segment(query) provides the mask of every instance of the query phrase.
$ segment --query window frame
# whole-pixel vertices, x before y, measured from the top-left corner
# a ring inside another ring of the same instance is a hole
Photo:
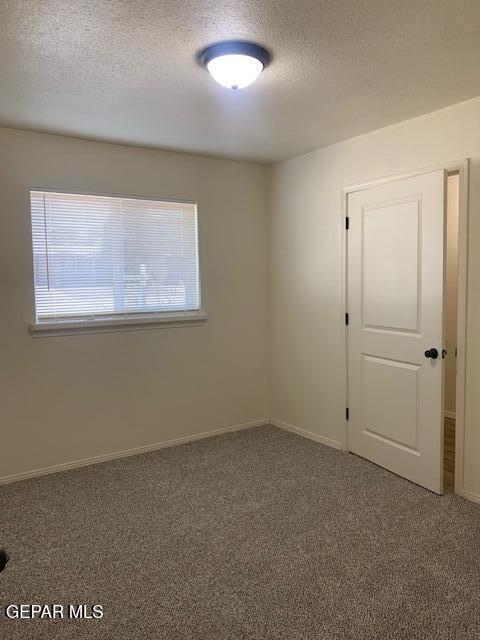
[[[122,193],[98,192],[90,190],[46,188],[31,185],[28,189],[28,217],[31,246],[32,268],[33,320],[28,325],[28,331],[32,337],[36,337],[60,335],[71,335],[79,333],[99,333],[159,328],[194,326],[200,324],[206,324],[208,317],[205,309],[204,298],[205,285],[202,265],[200,207],[198,201],[174,196],[152,196],[134,195]],[[32,223],[31,192],[56,193],[70,195],[131,199],[152,201],[169,202],[177,204],[189,204],[196,205],[198,281],[199,310],[181,311],[133,312],[120,316],[105,314],[101,316],[82,318],[75,316],[44,320],[37,320],[35,293],[34,255]]]

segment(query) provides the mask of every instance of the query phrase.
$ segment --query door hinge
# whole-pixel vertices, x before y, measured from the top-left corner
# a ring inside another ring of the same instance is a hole
[[[345,324],[348,325],[349,323],[349,313],[345,313]]]
[[[349,229],[349,217],[347,216],[345,220],[346,228],[348,231]]]
[[[347,406],[346,411],[346,420],[349,420],[349,409]]]

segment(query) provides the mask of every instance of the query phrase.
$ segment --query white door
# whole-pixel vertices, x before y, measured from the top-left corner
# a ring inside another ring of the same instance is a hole
[[[348,281],[347,310],[349,314],[348,337],[349,428],[348,449],[395,473],[438,493],[442,493],[443,475],[442,457],[443,447],[442,395],[443,377],[442,355],[443,299],[443,258],[446,175],[443,170],[380,184],[348,195],[349,230],[347,234],[348,258]]]

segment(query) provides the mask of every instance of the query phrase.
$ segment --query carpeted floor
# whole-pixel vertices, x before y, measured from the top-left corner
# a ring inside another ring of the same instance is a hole
[[[156,452],[0,487],[0,539],[11,552],[12,561],[0,578],[0,638],[7,640],[55,640],[60,639],[151,640],[304,640],[477,639],[480,635],[480,507],[452,495],[439,497],[354,456],[339,452],[272,427],[262,427],[175,447]],[[102,603],[106,615],[100,620],[6,620],[3,610],[7,603]]]

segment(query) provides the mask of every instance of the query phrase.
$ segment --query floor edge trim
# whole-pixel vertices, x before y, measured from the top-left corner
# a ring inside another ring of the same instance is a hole
[[[480,495],[467,491],[463,490],[460,493],[461,496],[466,499],[470,501],[475,503],[480,504]]]
[[[236,425],[182,437],[165,441],[99,455],[77,460],[71,461],[50,466],[0,477],[0,485],[2,485],[78,468],[117,459],[120,459],[195,441],[233,432],[249,429],[270,424],[270,418],[263,418],[256,420]]]
[[[275,418],[271,418],[270,423],[274,426],[296,434],[300,436],[320,443],[335,449],[340,450],[344,449],[341,442],[337,441],[296,426],[282,421]]]

